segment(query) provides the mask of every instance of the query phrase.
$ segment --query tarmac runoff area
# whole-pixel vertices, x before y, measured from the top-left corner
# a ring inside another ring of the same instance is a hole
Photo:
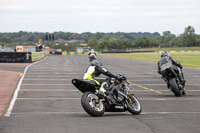
[[[126,59],[111,57],[98,56],[98,58],[103,64],[103,66],[113,73],[126,75],[131,83],[132,92],[137,96],[141,103],[143,108],[141,115],[132,115],[128,112],[118,112],[112,113],[105,112],[104,116],[98,118],[89,116],[83,109],[81,105],[80,100],[82,93],[77,90],[71,83],[71,79],[76,78],[82,78],[85,71],[89,64],[87,56],[50,56],[44,60],[31,65],[23,75],[21,82],[19,81],[19,86],[17,95],[13,97],[6,113],[0,117],[0,132],[11,133],[33,133],[37,132],[48,133],[76,133],[81,132],[94,133],[92,132],[99,133],[106,132],[115,133],[119,132],[124,133],[132,132],[141,133],[200,133],[200,115],[200,69],[184,68],[184,72],[186,81],[186,85],[187,95],[183,97],[175,97],[173,93],[167,89],[165,82],[160,77],[157,73],[157,64],[152,62],[143,61],[130,59]],[[22,70],[26,70],[24,66]]]
[[[0,63],[0,116],[5,113],[7,108],[9,104],[13,94],[17,86],[18,82],[20,78],[21,77],[22,77],[25,67],[29,65],[31,63]]]

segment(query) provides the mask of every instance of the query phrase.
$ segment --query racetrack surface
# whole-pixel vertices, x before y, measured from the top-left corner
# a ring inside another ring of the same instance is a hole
[[[183,97],[175,97],[173,93],[168,90],[165,83],[157,73],[157,63],[138,60],[110,57],[98,56],[98,59],[102,62],[104,67],[114,73],[126,75],[129,80],[132,84],[131,87],[133,92],[141,102],[143,109],[142,114],[138,115],[132,115],[128,112],[118,113],[105,113],[103,117],[91,117],[84,111],[81,105],[80,100],[82,93],[77,90],[71,83],[71,79],[76,78],[82,78],[89,64],[87,56],[49,56],[48,58],[31,66],[26,73],[21,85],[18,96],[10,115],[0,117],[0,132],[3,133],[80,133],[78,132],[87,133],[100,133],[104,132],[115,133],[192,133],[200,133],[200,115],[200,69],[184,68],[184,75],[185,73],[187,95]]]

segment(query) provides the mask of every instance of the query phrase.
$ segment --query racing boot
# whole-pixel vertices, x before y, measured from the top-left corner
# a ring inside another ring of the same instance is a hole
[[[101,85],[100,90],[99,88],[99,93],[104,96],[106,95],[106,89],[104,89],[108,86],[107,82],[103,82]]]
[[[185,85],[184,87],[183,85],[182,95],[186,95]]]
[[[180,84],[181,83],[184,87],[185,85],[186,79],[185,81],[183,74],[184,73],[179,73]]]
[[[162,77],[162,79],[166,82],[168,90],[169,88],[170,90],[170,84],[168,80],[166,78]]]
[[[186,95],[185,88],[182,92],[182,95]]]

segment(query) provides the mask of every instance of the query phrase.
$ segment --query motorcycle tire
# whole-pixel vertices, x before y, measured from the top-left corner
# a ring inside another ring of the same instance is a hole
[[[142,109],[142,107],[138,99],[132,94],[129,96],[129,100],[126,101],[127,107],[127,109],[130,113],[138,115],[141,113]]]
[[[105,111],[105,106],[103,102],[101,101],[99,101],[99,99],[97,95],[96,95],[92,92],[85,92],[82,96],[81,98],[81,102],[82,106],[86,112],[90,115],[94,117],[99,117],[103,115]]]
[[[171,78],[173,79],[170,79],[169,83],[170,82],[171,91],[175,94],[174,95],[178,97],[182,96],[182,93],[178,86],[175,78]]]

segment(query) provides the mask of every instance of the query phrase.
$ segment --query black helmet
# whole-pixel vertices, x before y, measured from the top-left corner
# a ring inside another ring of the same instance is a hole
[[[168,53],[165,51],[161,53],[161,57],[168,56]]]
[[[91,61],[91,65],[94,66],[102,66],[102,63],[99,61],[95,59]]]

